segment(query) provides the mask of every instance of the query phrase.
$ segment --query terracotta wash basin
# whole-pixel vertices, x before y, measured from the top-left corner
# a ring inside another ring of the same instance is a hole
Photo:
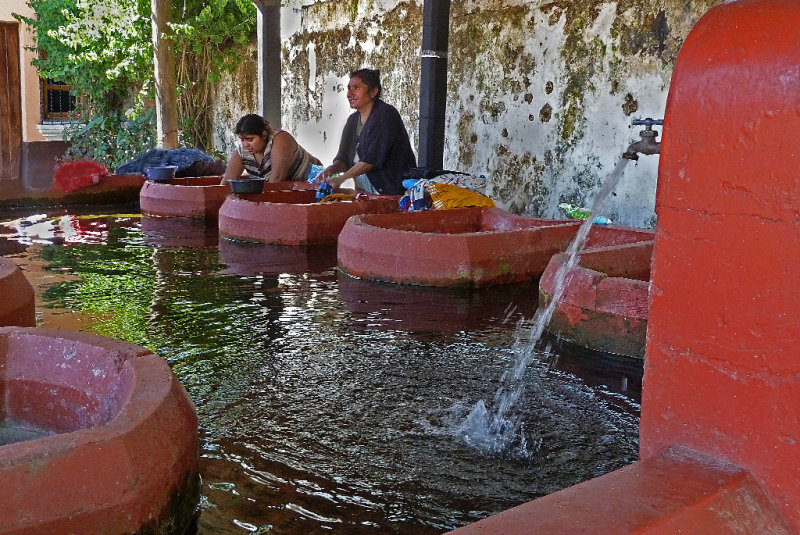
[[[54,533],[100,533],[107,535],[138,533],[158,533],[181,534],[190,525],[199,496],[197,419],[193,404],[164,359],[139,346],[94,335],[53,330],[0,327],[0,421],[4,428],[37,429],[39,438],[0,444],[0,531],[5,534]]]
[[[286,245],[312,245],[335,244],[341,230],[350,216],[368,213],[385,213],[399,210],[397,196],[370,195],[361,200],[316,203],[316,190],[302,191],[273,191],[257,194],[232,194],[228,196],[219,211],[219,233],[224,238],[241,241]],[[350,193],[340,189],[337,193]]]
[[[339,238],[338,265],[343,272],[358,278],[414,285],[448,287],[478,287],[501,283],[519,282],[540,276],[552,255],[565,249],[579,228],[579,222],[527,218],[513,215],[499,208],[472,207],[443,210],[362,215],[351,218],[344,227]]]
[[[0,295],[2,299],[0,303],[0,326],[18,326],[31,327],[35,326],[35,303],[34,290],[20,269],[12,260],[0,257]]]
[[[594,350],[637,358],[644,358],[647,328],[649,287],[653,232],[641,231],[641,241],[616,245],[588,247],[582,251],[577,265],[565,275],[566,285],[547,327],[548,331],[569,342]],[[555,274],[567,260],[567,253],[560,253],[552,257],[539,282],[539,306],[548,306],[555,289]]]

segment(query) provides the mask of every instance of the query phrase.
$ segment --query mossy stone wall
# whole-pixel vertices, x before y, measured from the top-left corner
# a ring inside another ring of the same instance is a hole
[[[633,118],[663,118],[671,74],[680,46],[697,20],[720,0],[557,0],[553,1],[465,0],[451,3],[444,167],[489,176],[489,195],[502,207],[519,214],[549,218],[560,217],[559,202],[587,205],[629,144],[637,139],[640,127],[631,125]],[[349,70],[364,66],[381,69],[385,100],[397,107],[406,121],[414,146],[418,146],[420,70],[423,0],[317,0],[302,6],[291,3],[282,8],[282,92],[283,126],[327,164],[335,155],[342,127],[350,111],[345,96]],[[616,222],[649,228],[655,224],[654,205],[658,156],[644,156],[635,164],[630,164],[605,213]],[[240,86],[249,82],[247,76],[233,77]]]

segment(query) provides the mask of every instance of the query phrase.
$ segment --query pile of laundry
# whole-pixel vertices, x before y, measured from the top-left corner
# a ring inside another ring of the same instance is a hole
[[[78,160],[76,161],[69,161],[59,164],[54,173],[54,186],[62,191],[67,193],[79,190],[94,185],[98,184],[107,178],[109,174],[108,168],[92,160]]]
[[[177,167],[175,177],[194,177],[222,175],[225,170],[225,162],[208,155],[199,149],[184,147],[176,149],[169,149],[153,148],[116,168],[115,173],[120,175],[129,174],[144,174],[147,167],[173,165]]]
[[[445,170],[432,170],[425,168],[415,168],[405,174],[403,184],[407,189],[406,194],[399,200],[400,209],[404,211],[414,211],[479,206],[495,206],[494,201],[482,193],[485,191],[487,180],[485,176],[477,176],[461,172]]]

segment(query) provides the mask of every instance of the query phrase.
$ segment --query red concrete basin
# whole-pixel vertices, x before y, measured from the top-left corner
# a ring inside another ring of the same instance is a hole
[[[581,252],[577,265],[565,274],[566,285],[546,330],[565,340],[594,350],[637,358],[644,358],[649,309],[648,304],[653,232],[641,230],[639,237],[642,241],[617,245],[588,247]],[[539,287],[539,306],[548,306],[555,290],[556,274],[567,261],[567,253],[560,253],[552,257],[540,280]],[[604,241],[615,232],[614,228],[598,229],[607,236],[597,236],[595,243]],[[631,231],[623,231],[629,236]]]
[[[226,198],[231,192],[229,185],[220,185],[221,176],[205,176],[203,177],[177,178],[162,182],[146,181],[141,189],[139,202],[141,211],[146,214],[157,216],[172,217],[182,217],[204,219],[217,219],[219,210]],[[316,189],[315,185],[304,182],[288,182],[266,183],[264,187],[265,191],[299,190]]]
[[[89,334],[40,329],[0,327],[0,420],[17,422],[50,432],[46,437],[0,445],[0,531],[5,534],[62,533],[94,533],[108,535],[138,533],[182,533],[191,523],[199,495],[197,417],[191,400],[164,360],[141,346]]]
[[[203,219],[216,219],[220,207],[230,192],[229,186],[220,184],[221,176],[209,176],[208,177],[178,178],[165,182],[146,181],[141,188],[139,202],[141,211],[145,214],[159,216],[185,217]]]
[[[364,200],[336,202],[316,203],[316,190],[300,191],[274,191],[257,194],[232,194],[228,196],[219,211],[219,232],[221,236],[232,240],[287,245],[318,245],[335,243],[348,217],[369,213],[385,213],[399,210],[399,196],[368,196]],[[338,190],[337,193],[349,193],[351,190]]]
[[[35,301],[34,290],[18,266],[11,260],[0,257],[0,295],[2,299],[0,303],[0,326],[14,326],[31,327],[35,326]]]
[[[552,255],[565,249],[579,228],[580,222],[536,219],[516,216],[498,208],[472,207],[454,209],[355,216],[345,224],[338,241],[338,265],[343,272],[358,278],[414,285],[448,287],[477,287],[501,283],[519,282],[540,276]]]

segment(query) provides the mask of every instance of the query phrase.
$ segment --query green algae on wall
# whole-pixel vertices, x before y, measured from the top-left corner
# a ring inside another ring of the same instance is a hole
[[[352,70],[363,67],[380,69],[383,88],[383,98],[397,107],[412,132],[416,130],[419,101],[419,51],[421,44],[422,18],[422,6],[415,2],[401,2],[387,11],[381,12],[375,2],[355,1],[349,2],[319,2],[304,7],[304,16],[313,22],[313,27],[323,30],[302,30],[292,35],[283,50],[283,77],[288,82],[283,85],[283,108],[291,123],[317,122],[327,130],[321,104],[325,99],[338,98],[344,103],[344,84],[332,87],[324,83],[326,78],[344,78]],[[331,131],[326,134],[328,138],[338,140],[341,124],[330,125]],[[314,77],[318,82],[310,89],[304,82]],[[310,53],[314,54],[314,72],[311,71]]]
[[[212,117],[214,136],[214,149],[227,156],[234,149],[235,139],[233,128],[240,117],[245,113],[258,113],[258,86],[257,73],[258,73],[256,44],[254,38],[242,55],[242,60],[235,71],[231,73],[223,73],[221,82],[212,86],[212,100],[214,104],[212,112]]]
[[[618,153],[598,154],[593,139],[598,124],[604,126],[604,134],[620,137],[619,144],[627,146],[631,116],[644,109],[650,114],[662,110],[678,50],[693,24],[719,0],[693,2],[640,0],[559,0],[528,3],[509,0],[498,2],[468,2],[451,4],[451,56],[470,60],[450,62],[448,77],[448,152],[476,171],[488,172],[492,197],[506,208],[530,215],[554,217],[558,198],[567,194],[583,204],[598,187]],[[642,225],[652,220],[652,215],[643,213],[636,216]],[[649,182],[654,191],[654,176]]]
[[[639,115],[662,112],[674,63],[681,45],[696,21],[721,0],[533,0],[467,0],[451,3],[444,166],[489,176],[489,192],[499,205],[518,213],[543,217],[555,216],[559,199],[584,203],[637,132],[629,123]],[[324,144],[339,143],[347,72],[362,65],[381,69],[385,100],[396,106],[405,120],[415,147],[418,134],[419,86],[423,0],[309,0],[288,9],[301,13],[299,29],[286,36],[282,52],[284,124],[289,128],[315,130]],[[640,180],[622,198],[628,199],[655,187],[655,175]],[[640,212],[634,219],[643,225],[654,219],[651,213]],[[596,142],[597,131],[602,133],[605,144]]]

